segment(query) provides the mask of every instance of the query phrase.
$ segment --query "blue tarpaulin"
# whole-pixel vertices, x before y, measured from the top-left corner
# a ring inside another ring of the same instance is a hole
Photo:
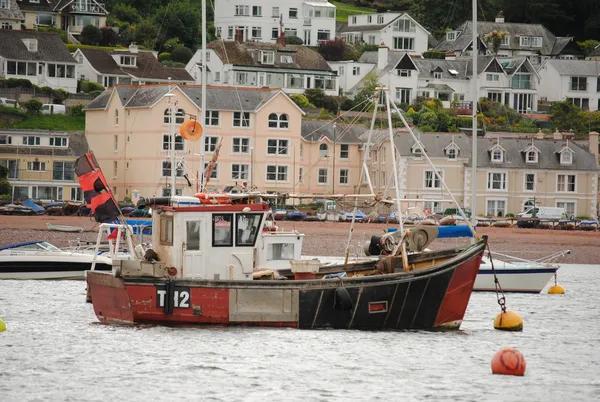
[[[438,230],[438,234],[437,238],[447,238],[470,237],[474,237],[471,231],[467,225],[459,225],[457,226],[441,226],[437,227]],[[399,228],[388,228],[387,232],[396,232]]]
[[[22,200],[22,205],[33,210],[34,212],[39,213],[44,213],[45,211],[46,210],[42,207],[38,205],[31,199],[27,199],[23,201]]]

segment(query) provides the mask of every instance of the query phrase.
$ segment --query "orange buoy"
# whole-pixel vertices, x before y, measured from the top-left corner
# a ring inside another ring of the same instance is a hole
[[[526,361],[522,354],[514,348],[507,347],[498,351],[494,356],[491,363],[492,373],[495,374],[506,375],[523,376],[526,369]]]
[[[186,140],[191,141],[196,141],[200,139],[202,135],[203,131],[202,125],[194,120],[187,120],[181,124],[180,129],[180,133],[182,137]]]

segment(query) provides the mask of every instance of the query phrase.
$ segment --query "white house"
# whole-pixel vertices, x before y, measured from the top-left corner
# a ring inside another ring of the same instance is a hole
[[[575,44],[572,37],[557,37],[542,25],[537,24],[505,22],[504,16],[501,12],[493,21],[478,21],[477,27],[480,38],[493,31],[505,31],[509,34],[502,42],[497,54],[498,58],[527,57],[536,65],[549,58],[575,59],[582,58],[583,54]],[[467,21],[455,29],[447,32],[445,40],[439,43],[434,49],[439,51],[452,52],[457,56],[470,55],[472,39],[472,21]],[[480,53],[489,55],[493,53],[483,41],[480,46]]]
[[[549,101],[558,101],[569,100],[584,110],[591,110],[596,111],[600,110],[600,60],[561,60],[549,59],[544,62],[538,71],[541,78],[538,92],[540,97],[542,97]]]
[[[431,34],[413,18],[408,13],[393,13],[388,13],[353,15],[349,16],[347,24],[341,25],[338,29],[337,36],[339,36],[347,42],[356,43],[364,43],[372,45],[377,45],[384,44],[390,48],[396,50],[400,50],[416,54],[421,54],[437,43]]]
[[[71,55],[58,34],[16,30],[5,30],[0,33],[0,77],[26,79],[39,86],[47,86],[55,89],[60,88],[72,93],[76,92],[77,86],[77,62]]]
[[[0,29],[5,30],[21,30],[21,22],[24,18],[24,16],[17,4],[16,0],[0,0]]]
[[[329,61],[328,63],[333,70],[338,74],[338,83],[340,91],[340,94],[345,94],[349,89],[353,88],[369,73],[374,70],[376,66],[375,64],[361,61]]]
[[[287,0],[281,3],[274,4],[267,0],[250,0],[243,2],[236,0],[215,0],[215,25],[217,37],[222,39],[243,42],[251,40],[274,43],[280,35],[283,28],[286,36],[296,36],[303,40],[304,44],[311,46],[317,46],[320,41],[333,39],[335,35],[336,19],[336,7],[325,0]]]
[[[323,89],[327,95],[338,95],[337,76],[322,56],[316,51],[306,46],[273,44],[269,43],[251,42],[240,43],[233,41],[218,40],[207,44],[207,84],[215,86],[236,86],[260,88],[262,87],[281,88],[287,93],[303,93],[306,89],[317,88]],[[199,85],[201,82],[201,69],[202,53],[199,49],[187,64],[185,68]]]

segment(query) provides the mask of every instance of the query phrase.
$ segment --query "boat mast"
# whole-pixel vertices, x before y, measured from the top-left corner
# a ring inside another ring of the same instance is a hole
[[[400,238],[404,240],[405,233],[403,225],[403,220],[401,206],[400,183],[398,175],[398,166],[396,156],[396,147],[394,141],[392,120],[391,117],[391,107],[389,93],[389,88],[384,89],[384,95],[386,99],[386,105],[388,125],[389,139],[390,143],[393,173],[395,188],[397,215],[399,224]],[[402,241],[398,244],[404,246],[405,242]]]
[[[203,126],[205,126],[206,106],[207,101],[206,100],[207,95],[206,92],[206,82],[207,78],[206,67],[206,49],[207,35],[206,0],[201,0],[201,14],[202,44],[201,49],[202,55],[201,59],[202,63],[201,70],[201,112],[199,118],[199,123]],[[205,159],[205,130],[202,130],[202,134],[200,140],[201,151],[200,170],[199,178],[200,180],[200,190],[201,192],[205,190],[203,187],[204,183]]]
[[[478,137],[477,120],[478,85],[477,79],[478,75],[477,59],[478,55],[478,40],[477,17],[477,0],[472,0],[472,75],[472,91],[473,95],[472,100],[472,160],[471,187],[472,191],[471,200],[471,218],[472,226],[475,227],[477,222],[476,217],[477,216],[476,212],[477,180],[477,141]],[[473,237],[473,242],[475,241],[475,237]]]
[[[169,93],[164,96],[168,99],[169,111],[170,115],[169,126],[169,143],[170,141],[169,151],[171,168],[170,181],[171,191],[170,195],[172,198],[175,194],[176,184],[176,164],[175,141],[175,130],[176,108],[176,103],[171,100],[175,95]]]

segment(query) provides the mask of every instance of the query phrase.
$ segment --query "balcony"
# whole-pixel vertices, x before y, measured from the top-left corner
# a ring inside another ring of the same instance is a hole
[[[104,14],[103,7],[106,6],[102,3],[99,5],[90,2],[84,3],[80,3],[74,2],[69,8],[71,13],[75,13],[98,14]]]

